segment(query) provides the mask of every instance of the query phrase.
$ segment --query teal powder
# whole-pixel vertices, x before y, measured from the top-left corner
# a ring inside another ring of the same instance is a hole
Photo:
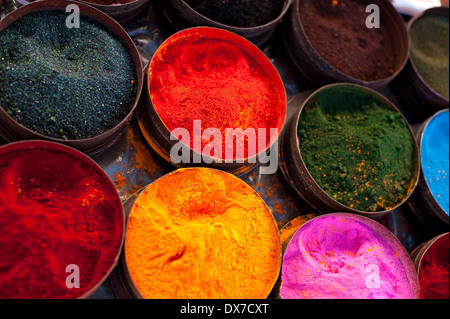
[[[422,166],[427,183],[433,196],[447,214],[449,214],[449,179],[448,175],[449,169],[449,111],[447,110],[436,115],[428,124],[424,132],[422,140],[422,150],[421,154]]]

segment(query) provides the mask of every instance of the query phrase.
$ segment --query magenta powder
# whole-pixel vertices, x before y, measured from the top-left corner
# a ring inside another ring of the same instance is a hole
[[[410,299],[414,298],[408,279],[406,271],[396,252],[380,234],[368,224],[363,223],[359,217],[341,217],[342,215],[331,214],[320,217],[307,223],[299,229],[290,242],[286,250],[283,261],[281,295],[285,299]]]

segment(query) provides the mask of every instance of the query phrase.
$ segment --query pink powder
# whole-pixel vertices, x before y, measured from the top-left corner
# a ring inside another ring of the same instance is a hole
[[[413,299],[413,293],[405,269],[396,252],[379,233],[368,224],[363,223],[359,216],[355,217],[347,214],[331,214],[314,219],[300,228],[292,239],[287,248],[283,259],[281,296],[285,299]],[[404,249],[402,246],[394,249]]]

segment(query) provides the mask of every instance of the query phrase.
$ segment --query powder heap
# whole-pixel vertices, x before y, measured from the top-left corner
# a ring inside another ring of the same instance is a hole
[[[343,73],[356,79],[368,81],[383,79],[392,75],[396,67],[396,56],[392,36],[392,29],[385,25],[383,18],[383,12],[381,12],[381,23],[380,28],[367,28],[366,21],[369,13],[366,13],[366,7],[373,2],[357,0],[300,0],[300,14],[302,25],[307,36],[313,47],[324,60]]]
[[[125,243],[125,252],[127,264],[132,279],[143,296],[149,299],[260,299],[268,296],[278,276],[281,259],[280,241],[276,224],[269,210],[261,198],[246,184],[232,175],[214,170],[199,168],[178,170],[154,182],[138,198],[129,217]]]
[[[449,169],[449,111],[447,110],[439,113],[433,117],[426,127],[423,135],[421,147],[421,152],[422,168],[429,188],[433,196],[445,212],[449,215],[449,179],[448,175]]]
[[[316,218],[302,226],[293,237],[287,248],[283,259],[281,296],[285,299],[409,299],[414,298],[405,270],[396,250],[369,224],[348,214],[332,214]]]
[[[266,70],[242,47],[228,40],[220,40],[220,33],[230,37],[228,32],[212,29],[208,31],[197,29],[193,31],[187,31],[175,35],[159,48],[150,66],[149,78],[152,102],[159,116],[170,131],[180,127],[189,130],[191,140],[190,147],[194,148],[193,140],[198,138],[194,133],[193,125],[195,120],[201,120],[202,132],[202,151],[212,140],[222,146],[222,155],[220,159],[235,159],[239,155],[235,146],[232,151],[233,157],[226,157],[225,129],[254,129],[257,135],[259,129],[266,129],[264,145],[269,146],[274,137],[270,135],[270,128],[281,128],[284,123],[286,94],[269,76]],[[209,136],[203,136],[205,129],[218,129],[222,135],[222,141],[217,141]],[[247,158],[257,154],[259,150],[253,151],[249,150],[249,139],[245,137],[243,157]],[[260,142],[256,135],[256,143],[257,149]],[[211,151],[203,155],[214,156]],[[260,57],[266,59],[261,53]]]
[[[203,0],[186,0],[186,3],[201,14],[215,21],[226,25],[238,27],[254,27],[266,24],[274,20],[280,16],[284,7],[286,0],[223,0],[219,1]]]
[[[411,48],[410,51],[412,61],[419,74],[428,85],[441,95],[448,100],[449,98],[449,20],[448,16],[432,13],[427,13],[412,24],[410,31]]]
[[[68,154],[44,148],[36,148],[27,150],[19,150],[1,154],[0,160],[0,298],[37,299],[78,298],[87,292],[100,281],[112,265],[119,251],[122,240],[124,223],[121,203],[113,187],[109,187],[105,179],[84,162]],[[80,273],[80,288],[69,289],[66,285],[66,280],[70,274],[65,271],[68,265],[78,265]]]
[[[423,257],[419,271],[419,278],[421,290],[421,299],[449,299],[449,235],[447,234],[434,243]]]
[[[330,196],[348,207],[363,211],[373,212],[390,210],[400,204],[411,192],[415,184],[414,168],[417,163],[414,140],[405,121],[400,114],[391,109],[376,102],[360,101],[358,96],[353,96],[349,94],[341,95],[337,93],[325,101],[311,101],[304,109],[301,115],[298,129],[300,140],[300,148],[302,157],[311,175],[322,189]]]
[[[127,48],[120,40],[103,26],[88,18],[81,16],[79,28],[66,28],[67,13],[60,11],[47,11],[28,14],[0,32],[0,106],[15,120],[27,128],[44,135],[60,139],[83,139],[102,134],[118,125],[130,112],[136,98],[137,86],[137,76],[133,61]]]

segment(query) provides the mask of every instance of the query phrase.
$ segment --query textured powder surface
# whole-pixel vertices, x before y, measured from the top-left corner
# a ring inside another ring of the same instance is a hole
[[[302,157],[308,169],[315,180],[323,190],[333,198],[346,206],[363,211],[383,211],[391,209],[402,203],[411,192],[415,184],[416,179],[415,168],[417,164],[417,154],[415,150],[414,139],[405,121],[400,114],[378,102],[361,102],[361,97],[355,94],[341,93],[336,89],[336,93],[328,95],[326,99],[319,97],[320,101],[312,102],[306,106],[302,112],[299,123],[300,148]]]
[[[447,110],[437,115],[430,121],[425,130],[423,136],[421,150],[421,154],[422,166],[426,181],[435,199],[446,213],[449,214],[449,179],[448,175],[449,171],[449,111]]]
[[[123,215],[120,202],[113,188],[109,188],[101,175],[81,161],[67,154],[43,149],[11,152],[0,156],[0,298],[44,298],[78,298],[91,289],[106,273],[113,263],[119,251],[123,233]],[[66,285],[66,278],[70,275],[66,271],[66,267],[73,264],[78,265],[80,272],[80,289],[69,289]]]
[[[208,299],[225,298],[240,299],[267,298],[274,284],[279,270],[281,256],[280,241],[276,225],[270,212],[263,202],[249,186],[233,176],[213,170],[203,169],[183,169],[169,175],[149,186],[136,202],[129,219],[125,245],[126,259],[131,276],[136,285],[145,298],[154,299]]]
[[[411,47],[410,51],[412,60],[416,69],[427,84],[446,99],[449,100],[449,21],[448,16],[428,13],[413,23],[410,32],[410,37]]]
[[[295,234],[287,248],[283,261],[281,296],[286,299],[408,299],[413,297],[404,269],[394,250],[370,227],[356,220],[344,218],[337,216],[324,216],[313,220],[306,224]],[[377,269],[379,270],[379,288],[376,287],[376,283],[373,279]]]
[[[192,138],[189,146],[193,147],[194,134],[193,121],[201,120],[202,136],[208,128],[218,129],[225,141],[227,128],[235,129],[240,128],[244,131],[248,129],[254,129],[257,134],[259,129],[266,129],[264,146],[269,146],[271,141],[270,128],[282,128],[284,113],[283,94],[276,86],[264,68],[241,47],[229,41],[198,36],[191,36],[175,37],[160,48],[151,63],[149,80],[152,102],[158,114],[170,131],[179,128],[183,128],[188,130]],[[233,159],[240,156],[235,149],[231,150],[234,157],[226,156],[225,142],[219,141],[219,148],[222,144],[222,159]],[[247,150],[248,138],[245,144],[245,158],[255,155],[255,151]],[[208,134],[202,141],[202,147],[213,141]],[[254,144],[259,145],[260,139]]]
[[[41,134],[57,139],[82,139],[91,138],[106,132],[118,125],[130,112],[136,98],[137,86],[137,75],[130,52],[123,42],[103,26],[87,17],[80,17],[80,28],[66,28],[67,14],[63,11],[31,12],[0,32],[0,106],[15,120],[27,128]]]

